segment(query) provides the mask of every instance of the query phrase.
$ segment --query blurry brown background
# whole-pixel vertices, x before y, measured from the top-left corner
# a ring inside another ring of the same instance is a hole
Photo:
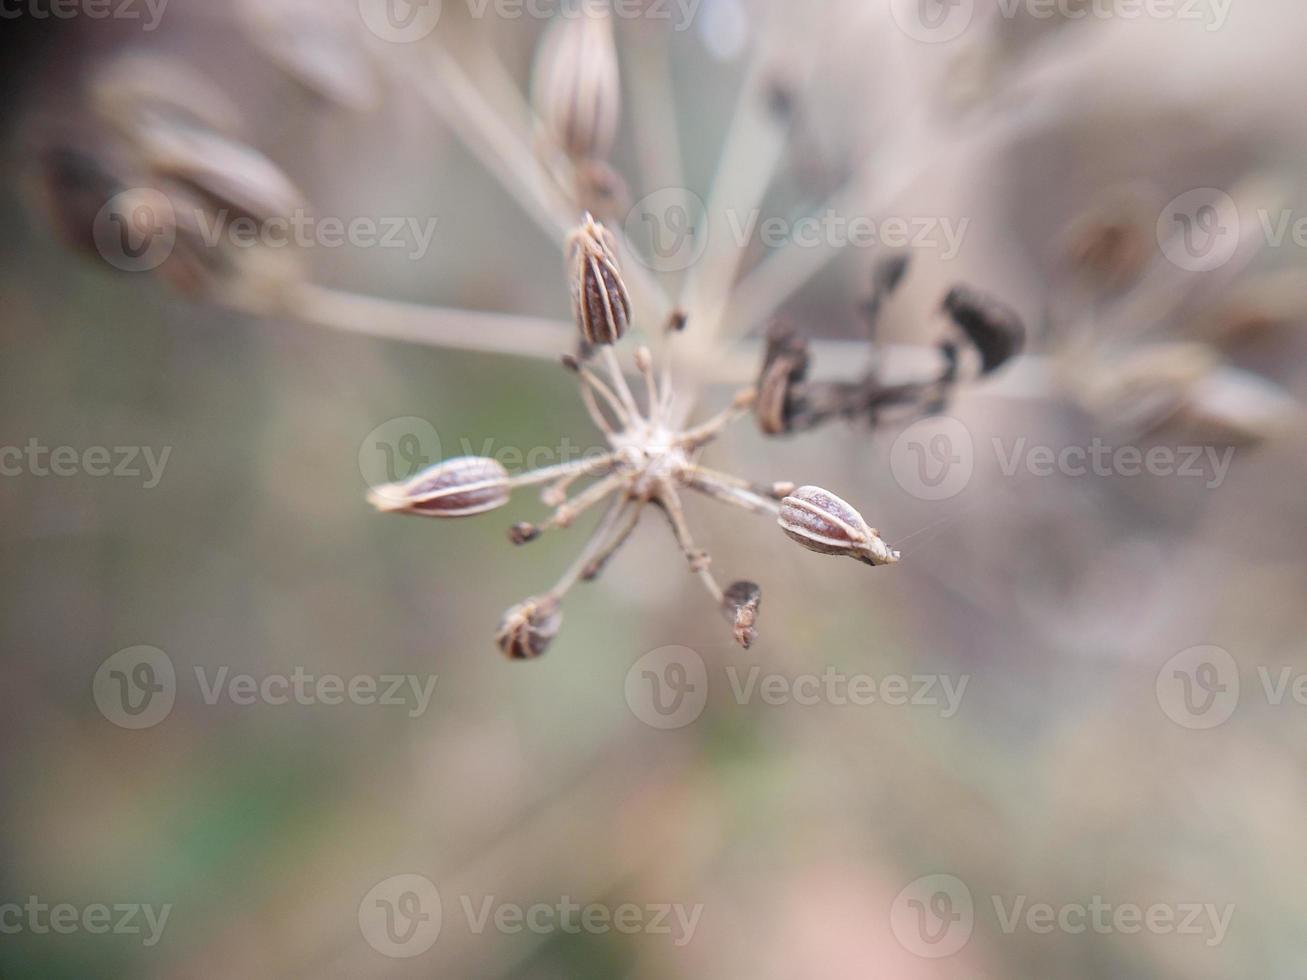
[[[1196,277],[1157,323],[1077,276],[1068,245],[1082,216],[1139,188],[1150,274],[1169,275],[1152,232],[1160,206],[1187,190],[1273,179],[1296,218],[1306,216],[1302,45],[1307,17],[1292,0],[1237,3],[1217,31],[1173,18],[997,18],[984,2],[962,42],[930,45],[905,37],[882,4],[806,3],[778,13],[797,50],[822,54],[801,87],[802,117],[834,174],[863,158],[922,174],[893,199],[893,213],[970,219],[961,256],[919,255],[885,326],[889,341],[933,343],[939,292],[956,280],[984,283],[1028,315],[1037,362],[965,393],[949,409],[975,442],[975,476],[950,500],[920,500],[890,463],[898,432],[837,425],[798,440],[766,441],[746,423],[710,451],[709,463],[756,478],[816,482],[852,499],[905,555],[899,567],[873,570],[801,552],[763,519],[696,505],[696,528],[720,568],[764,586],[760,642],[739,651],[658,525],[648,521],[601,582],[569,597],[563,634],[540,663],[508,664],[491,638],[502,610],[546,585],[577,549],[576,531],[515,551],[503,527],[540,511],[525,495],[507,514],[449,524],[382,518],[366,506],[358,453],[376,427],[405,416],[431,421],[447,454],[598,443],[567,375],[546,362],[370,338],[186,300],[149,275],[123,273],[58,241],[40,203],[40,142],[84,125],[84,83],[104,60],[133,47],[173,53],[227,91],[249,117],[249,141],[293,176],[319,215],[438,218],[431,252],[311,248],[313,280],[390,299],[567,320],[560,252],[409,90],[387,86],[377,107],[351,112],[315,98],[258,50],[236,4],[171,0],[156,32],[116,19],[5,22],[7,190],[0,199],[0,447],[171,447],[161,480],[24,473],[0,477],[3,675],[0,685],[0,902],[172,906],[161,937],[20,929],[0,934],[2,977],[1025,978],[1297,978],[1303,973],[1307,706],[1267,696],[1261,677],[1304,672],[1304,430],[1292,423],[1259,440],[1211,439],[1204,429],[1123,434],[1108,399],[1093,412],[1069,391],[1103,366],[1092,337],[1213,341],[1224,362],[1303,394],[1301,292],[1290,288],[1304,255],[1291,241],[1261,250],[1232,280]],[[688,185],[705,197],[766,4],[704,0],[690,29],[619,25],[627,97],[617,161],[640,197],[639,52],[666,52]],[[1233,464],[1219,485],[1180,476],[1004,476],[991,443],[1087,447],[1096,436],[1113,445],[1234,447]],[[195,673],[436,676],[430,705],[207,703]],[[733,691],[757,664],[765,676],[943,677],[966,685],[956,714],[933,704],[768,703]],[[691,936],[640,930],[476,929],[464,911],[499,905],[702,906]],[[163,650],[177,671],[176,705],[156,726],[130,731],[98,708],[92,682],[107,657],[142,644]],[[1170,929],[1003,928],[1012,904],[1088,907],[1233,907],[1227,930],[1185,935]],[[422,875],[440,890],[440,938],[415,957],[388,956],[360,924],[361,907],[394,875]],[[628,674],[644,654],[674,644],[705,663],[707,703],[693,722],[663,731],[649,724]],[[470,78],[492,52],[525,88],[541,20],[475,17],[449,0],[432,43],[457,53]],[[785,308],[815,336],[853,337],[874,253],[850,247]],[[1200,644],[1227,650],[1240,684],[1238,704],[1218,727],[1186,725],[1164,664]],[[956,886],[912,883],[951,875],[973,899],[969,938],[948,957],[905,926],[916,914],[963,912]],[[783,168],[765,211],[798,215],[825,196]],[[1005,123],[993,139],[971,139],[976,101]],[[742,54],[713,40],[739,17]]]

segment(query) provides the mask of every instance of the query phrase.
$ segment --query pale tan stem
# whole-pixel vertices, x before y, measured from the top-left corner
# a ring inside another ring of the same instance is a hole
[[[539,527],[541,531],[553,528],[567,528],[584,512],[601,501],[621,486],[626,478],[622,473],[607,475],[588,487],[575,497],[566,501],[557,508],[553,516]]]
[[[629,502],[622,521],[614,524],[607,541],[586,565],[581,574],[583,580],[590,581],[598,577],[608,563],[627,541],[637,526],[645,505],[645,501],[628,498]]]
[[[749,413],[756,399],[755,389],[745,389],[738,393],[730,406],[711,419],[698,426],[683,433],[682,444],[691,451],[701,447],[714,439],[725,428],[733,422]]]
[[[617,460],[616,453],[610,453],[595,458],[572,461],[517,474],[510,478],[509,485],[511,489],[515,489],[542,484],[562,478],[576,479],[586,475],[595,476],[604,475],[611,471]]]
[[[624,495],[614,501],[588,540],[586,546],[546,595],[561,600],[580,578],[595,556],[601,550],[609,532],[616,523],[627,503],[627,499]]]
[[[711,561],[706,551],[697,547],[685,517],[683,508],[679,495],[670,483],[664,482],[660,485],[656,499],[668,520],[674,535],[689,564],[692,571],[696,573],[717,604],[723,601],[723,591],[710,570]]]
[[[736,506],[755,514],[776,516],[780,513],[781,506],[778,501],[761,495],[750,489],[719,481],[704,471],[699,470],[689,477],[687,486],[718,501]]]
[[[629,412],[631,419],[642,417],[614,350],[611,345],[603,345],[601,355],[609,372],[614,388]]]

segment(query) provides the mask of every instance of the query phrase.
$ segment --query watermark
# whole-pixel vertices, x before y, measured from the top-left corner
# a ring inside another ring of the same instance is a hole
[[[227,208],[212,213],[198,208],[194,216],[200,239],[206,247],[217,248],[225,244],[240,249],[263,248],[278,249],[289,247],[336,249],[348,246],[359,249],[404,249],[409,260],[419,261],[428,254],[436,232],[439,219],[435,217],[419,218],[411,216],[357,216],[349,218],[312,216],[300,207],[287,216],[276,216],[259,220],[243,215],[232,218]]]
[[[170,0],[0,0],[0,20],[13,20],[25,17],[35,20],[59,19],[66,20],[82,17],[93,20],[124,20],[143,21],[142,30],[150,33],[157,29]]]
[[[1290,665],[1259,664],[1255,668],[1255,682],[1243,676],[1233,656],[1226,649],[1213,645],[1198,645],[1183,650],[1168,659],[1158,672],[1155,686],[1158,704],[1169,719],[1182,727],[1193,730],[1215,729],[1231,719],[1240,703],[1249,696],[1271,708],[1292,707],[1307,708],[1307,669]]]
[[[759,208],[746,212],[730,209],[710,221],[703,200],[691,190],[673,187],[656,191],[640,199],[629,209],[622,226],[640,261],[658,272],[680,272],[700,261],[713,235],[724,236],[739,250],[755,244],[765,249],[798,248],[919,249],[937,252],[943,261],[953,260],[959,255],[972,221],[967,217],[894,215],[878,218],[868,215],[843,213],[833,208],[801,217],[764,216]]]
[[[1229,263],[1238,253],[1244,229],[1253,229],[1252,221],[1242,217],[1234,200],[1228,193],[1214,188],[1201,188],[1186,192],[1170,202],[1162,212],[1157,225],[1158,240],[1167,259],[1179,267],[1194,272],[1212,271]],[[1265,246],[1271,249],[1291,247],[1307,251],[1307,216],[1291,208],[1272,209],[1260,208],[1255,211],[1256,227]]]
[[[358,7],[361,18],[369,31],[383,41],[400,44],[415,43],[429,36],[437,28],[443,9],[442,0],[358,0]]]
[[[891,472],[900,486],[912,496],[928,501],[946,500],[957,496],[969,485],[975,470],[975,446],[969,430],[960,420],[946,416],[932,416],[913,423],[901,432],[892,445],[890,455]]]
[[[406,216],[316,216],[299,207],[289,214],[258,219],[241,213],[235,216],[226,208],[212,210],[197,207],[181,215],[168,195],[151,188],[135,188],[118,193],[101,208],[93,222],[93,239],[100,255],[113,267],[126,272],[152,272],[164,263],[176,248],[179,228],[186,227],[198,246],[213,249],[338,249],[342,248],[404,250],[406,259],[418,262],[428,254],[436,234],[439,218]]]
[[[727,224],[735,246],[742,248],[755,240],[768,250],[789,246],[800,248],[864,248],[915,249],[937,251],[944,262],[955,259],[959,253],[970,225],[970,218],[955,219],[945,216],[891,216],[878,220],[866,215],[845,215],[831,208],[819,214],[793,219],[774,216],[763,219],[757,209],[744,216],[732,210],[726,213]]]
[[[1206,490],[1220,489],[1230,472],[1236,448],[1195,445],[1114,445],[1097,436],[1084,445],[1060,445],[1033,443],[1027,437],[1007,438],[995,437],[989,442],[997,470],[1004,478],[1028,477],[1169,478],[1200,481]],[[933,501],[952,499],[965,490],[975,474],[978,450],[968,428],[956,418],[935,416],[920,420],[902,431],[890,449],[891,472],[901,488],[918,499]]]
[[[1197,938],[1210,948],[1224,942],[1235,911],[1233,903],[1193,902],[1111,902],[1096,894],[1084,902],[1054,902],[1035,900],[1024,894],[1009,895],[993,894],[978,906],[967,884],[952,874],[930,874],[910,882],[893,901],[890,911],[891,930],[904,949],[923,958],[941,958],[955,954],[969,943],[980,911],[992,911],[999,933],[1010,936],[1024,931],[1034,935],[1067,934],[1183,936]]]
[[[920,957],[933,959],[950,956],[961,950],[971,938],[975,923],[974,903],[970,890],[962,880],[950,874],[932,874],[916,879],[901,890],[892,903],[890,913],[891,931],[906,950]]]
[[[160,941],[173,907],[171,903],[156,905],[136,903],[92,903],[81,906],[68,902],[48,903],[35,896],[29,896],[25,902],[0,903],[0,935],[15,935],[23,933],[38,935],[71,935],[79,932],[95,935],[140,936],[143,947],[153,947]]]
[[[177,229],[177,215],[171,198],[154,188],[132,188],[114,195],[99,210],[92,224],[92,235],[97,251],[111,266],[125,272],[147,272],[158,268],[170,257],[176,245]]]
[[[953,41],[965,33],[975,16],[975,0],[890,0],[890,10],[892,18],[901,31],[914,40],[924,43],[938,44]]]
[[[475,18],[483,18],[489,15],[505,20],[573,18],[610,15],[619,20],[666,22],[675,32],[683,32],[692,26],[702,0],[465,0],[469,13]]]
[[[165,652],[156,647],[140,645],[123,649],[106,659],[97,670],[92,683],[93,698],[102,715],[110,722],[122,728],[136,730],[149,728],[162,722],[171,712],[175,702],[177,687],[175,667]]]
[[[65,445],[53,447],[47,446],[39,438],[31,437],[24,446],[0,446],[0,477],[46,477],[69,478],[79,476],[95,478],[140,479],[143,490],[155,489],[159,484],[174,447],[165,446],[158,450],[148,446],[95,446],[80,448]]]
[[[1044,21],[1055,20],[1072,22],[1089,20],[1108,21],[1167,21],[1194,24],[1209,32],[1221,30],[1227,22],[1234,0],[997,0],[996,16],[1008,20],[1023,17]],[[891,0],[890,10],[893,20],[901,31],[916,41],[932,44],[946,43],[961,37],[971,25],[977,14],[976,0]]]
[[[1158,672],[1155,687],[1158,704],[1170,719],[1183,727],[1198,730],[1215,728],[1229,720],[1238,704],[1240,693],[1239,667],[1227,650],[1211,645],[1199,645],[1181,651],[1169,659]]]
[[[378,952],[392,958],[409,958],[421,955],[431,948],[439,937],[443,923],[443,907],[440,894],[433,882],[420,874],[399,874],[381,881],[364,896],[358,910],[359,927],[366,942]]]
[[[1023,14],[1038,20],[1056,19],[1065,21],[1106,20],[1134,21],[1143,20],[1186,22],[1199,25],[1206,31],[1213,32],[1219,30],[1226,24],[1234,0],[997,0],[1000,16],[1010,19]]]
[[[297,665],[288,673],[253,674],[233,671],[227,665],[212,669],[196,665],[193,678],[202,703],[208,706],[227,704],[235,707],[345,705],[403,709],[411,719],[423,715],[430,707],[438,676],[390,673],[345,675],[330,673],[317,674]],[[178,677],[171,658],[157,647],[135,646],[117,652],[102,663],[93,680],[93,698],[104,717],[119,727],[137,730],[160,724],[171,713],[178,693]]]
[[[596,444],[580,444],[563,435],[554,445],[519,446],[489,437],[475,439],[463,436],[455,440],[443,440],[433,424],[419,417],[405,416],[386,421],[368,433],[361,442],[358,455],[359,469],[365,483],[374,491],[380,491],[390,484],[401,483],[447,458],[471,456],[495,460],[511,472],[527,471],[594,460],[597,466],[613,452],[610,446]]]
[[[402,873],[385,879],[370,890],[359,905],[359,925],[364,938],[373,949],[391,958],[409,958],[420,955],[435,945],[446,922],[460,915],[469,934],[480,936],[490,933],[506,936],[525,934],[544,936],[559,934],[600,936],[609,934],[662,936],[679,948],[691,943],[704,911],[704,904],[660,903],[581,903],[564,894],[556,900],[525,905],[504,900],[493,894],[460,894],[447,908],[437,887],[426,876]]]
[[[1177,267],[1192,272],[1210,272],[1227,264],[1237,253],[1242,236],[1241,218],[1236,202],[1227,192],[1214,188],[1198,188],[1183,193],[1168,203],[1159,216],[1156,227],[1157,238],[1164,256]]]
[[[670,187],[650,193],[633,204],[622,223],[625,236],[634,246],[632,250],[638,261],[657,272],[670,273],[684,271],[698,262],[704,255],[709,241],[706,205],[698,195],[686,188]]]
[[[703,0],[462,0],[467,15],[474,19],[493,18],[506,21],[536,20],[540,21],[609,15],[618,20],[640,20],[666,23],[673,31],[684,32],[692,26]],[[454,0],[358,0],[359,13],[364,23],[373,34],[384,41],[405,44],[416,42],[430,35],[439,24],[445,4]]]
[[[721,669],[722,678],[716,680],[738,706],[759,704],[770,707],[800,706],[915,708],[934,710],[947,719],[956,716],[970,680],[970,675],[920,674],[875,676],[827,665],[821,672],[786,673],[766,670],[756,664],[744,669],[730,664]],[[641,656],[626,673],[624,691],[628,707],[641,722],[660,730],[684,728],[700,718],[713,682],[703,657],[690,647],[667,645]]]

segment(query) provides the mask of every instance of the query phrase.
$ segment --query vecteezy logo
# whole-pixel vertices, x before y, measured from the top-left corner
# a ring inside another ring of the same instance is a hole
[[[123,728],[137,730],[151,727],[166,719],[174,706],[177,686],[174,665],[165,652],[152,646],[135,646],[118,651],[100,665],[93,679],[92,692],[97,707],[107,720]]]
[[[708,695],[708,682],[706,666],[701,656],[695,650],[682,646],[665,646],[645,654],[628,670],[625,682],[625,695],[628,705],[638,719],[656,729],[665,730],[682,728],[697,720],[705,708]]]
[[[412,43],[427,37],[435,30],[442,12],[442,0],[358,0],[360,14],[365,24],[372,33],[383,40],[395,43]]]
[[[421,955],[431,948],[439,937],[443,919],[443,910],[439,891],[430,880],[420,874],[401,874],[387,878],[373,887],[360,903],[358,914],[360,929],[365,939],[372,948],[391,958],[409,958]]]
[[[932,874],[917,879],[904,888],[894,900],[890,915],[891,928],[897,940],[907,951],[924,958],[941,958],[955,954],[970,940],[974,927],[974,904],[969,888],[956,876],[945,874]]]
[[[933,501],[949,499],[962,492],[969,483],[974,471],[974,445],[969,430],[959,420],[943,416],[935,416],[920,420],[903,431],[894,442],[890,456],[891,471],[899,485],[907,492],[918,499]]]
[[[1159,243],[1166,258],[1180,268],[1195,272],[1207,272],[1223,266],[1235,256],[1241,236],[1240,217],[1236,203],[1229,194],[1214,188],[1201,188],[1186,192],[1170,202],[1159,217],[1156,230]]]
[[[360,472],[369,487],[374,490],[406,480],[441,460],[441,441],[435,427],[424,419],[416,417],[401,417],[387,421],[370,432],[361,443],[358,456]]]
[[[1156,677],[1156,693],[1159,706],[1171,720],[1185,728],[1200,730],[1215,728],[1228,720],[1236,709],[1240,694],[1240,683],[1237,663],[1228,651],[1216,646],[1200,645],[1182,651],[1171,658],[1163,666]]]
[[[666,188],[647,195],[635,203],[626,216],[623,227],[627,239],[638,246],[633,249],[639,261],[657,272],[676,272],[686,270],[700,260],[708,245],[708,224],[705,204],[694,192],[684,188]]]
[[[891,0],[891,15],[901,30],[915,40],[927,43],[945,43],[961,36],[970,24],[974,15],[975,0]]]
[[[153,188],[134,188],[117,193],[98,212],[93,222],[92,234],[98,252],[111,265],[120,270],[130,272],[144,272],[156,269],[171,255],[176,243],[176,213],[170,198]]]

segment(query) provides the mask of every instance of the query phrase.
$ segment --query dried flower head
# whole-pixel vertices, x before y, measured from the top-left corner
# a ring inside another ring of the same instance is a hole
[[[876,529],[870,527],[860,513],[841,498],[819,487],[804,485],[782,500],[778,523],[788,536],[810,550],[825,554],[851,557],[870,565],[892,564],[900,560],[900,554],[887,546]]]
[[[605,159],[611,151],[618,129],[621,105],[620,75],[610,15],[586,3],[579,16],[564,16],[551,25],[538,53],[533,84],[533,99],[536,111],[551,142],[576,161]]]
[[[571,264],[571,281],[573,312],[583,340],[591,345],[611,345],[622,339],[628,329],[631,313],[630,299],[617,262],[615,241],[611,233],[588,213],[583,224],[569,236],[568,247]]]
[[[481,457],[458,457],[439,463],[402,482],[386,484],[376,488],[369,494],[369,500],[379,511],[445,518],[472,516],[496,509],[510,501],[510,478],[503,466],[495,460]]]
[[[643,398],[637,400],[610,341],[563,358],[564,366],[578,377],[583,404],[611,447],[607,454],[509,476],[491,459],[461,459],[439,464],[409,481],[374,491],[372,502],[385,511],[462,517],[503,505],[512,489],[542,485],[542,499],[555,509],[541,524],[518,523],[509,530],[514,544],[533,542],[550,530],[568,528],[592,507],[611,501],[581,553],[550,590],[509,610],[496,637],[501,648],[517,660],[539,655],[560,627],[562,598],[579,582],[594,580],[626,542],[649,504],[664,516],[690,569],[731,623],[736,641],[747,648],[754,642],[761,592],[753,582],[738,582],[724,590],[713,575],[710,555],[696,544],[684,513],[680,491],[691,490],[756,514],[770,515],[799,528],[802,518],[796,512],[822,492],[785,482],[760,485],[699,465],[696,455],[732,422],[752,412],[758,393],[753,387],[739,391],[728,406],[708,421],[686,428],[680,423],[669,365],[657,372],[652,352],[642,346],[634,352],[633,365],[642,382]],[[813,541],[821,529],[845,535],[839,551],[881,565],[898,559],[847,503],[826,494],[827,525],[811,522]],[[614,266],[607,280],[601,274],[611,256],[611,240],[589,215],[571,239],[578,252],[593,251],[589,292],[595,311],[610,317],[613,307],[594,293],[620,292],[624,329],[627,306]],[[583,479],[592,482],[569,497],[569,488]],[[599,358],[606,378],[597,373],[592,358]],[[623,331],[608,331],[613,340]]]

